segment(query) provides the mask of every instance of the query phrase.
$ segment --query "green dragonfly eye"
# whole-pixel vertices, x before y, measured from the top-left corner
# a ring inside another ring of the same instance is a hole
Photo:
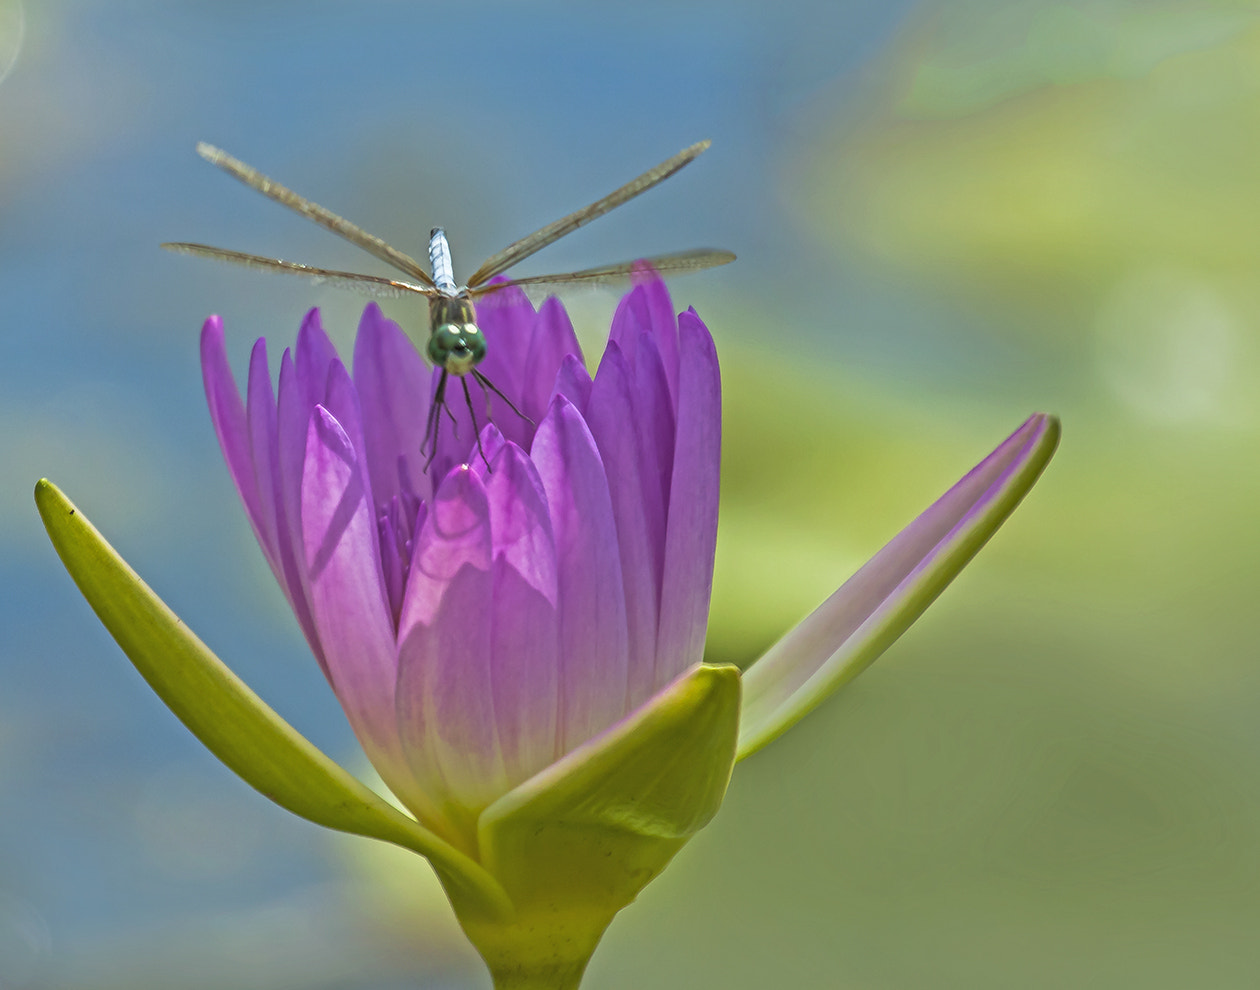
[[[430,335],[427,345],[427,355],[432,363],[452,374],[459,376],[467,373],[484,358],[486,351],[485,339],[476,325],[471,323],[446,323],[435,328]]]

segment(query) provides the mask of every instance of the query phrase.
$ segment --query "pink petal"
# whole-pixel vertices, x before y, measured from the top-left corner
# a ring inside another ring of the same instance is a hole
[[[397,658],[392,619],[387,609],[377,545],[377,522],[364,485],[365,470],[345,431],[329,411],[317,405],[310,420],[301,488],[301,517],[304,540],[304,560],[315,626],[325,656],[327,676],[358,738],[386,782],[405,802],[414,789],[395,728],[395,693]]]
[[[549,297],[539,309],[529,351],[524,368],[521,411],[538,425],[546,413],[557,375],[566,359],[571,355],[580,362],[581,352],[572,324],[564,308],[555,297]]]
[[[557,396],[535,435],[532,456],[545,490],[556,550],[560,612],[560,752],[566,752],[607,728],[626,713],[629,652],[625,597],[612,501],[602,462],[593,437],[575,406],[562,396]]]
[[[429,491],[421,448],[424,438],[431,374],[413,343],[395,323],[385,318],[373,302],[364,310],[355,344],[353,376],[361,405],[366,443],[366,456],[376,503],[385,505],[391,495],[403,491],[426,498]]]
[[[562,395],[575,406],[579,413],[584,415],[589,402],[592,385],[592,380],[583,363],[577,355],[569,355],[562,362],[556,377],[554,387],[548,402],[557,395]]]
[[[608,480],[621,557],[629,640],[629,691],[626,704],[633,708],[647,699],[654,691],[659,591],[659,555],[664,544],[663,513],[650,512],[643,493],[658,481],[641,477],[644,465],[630,372],[616,344],[609,344],[593,383],[586,418],[591,434],[595,438]]]
[[[483,482],[468,468],[454,470],[440,485],[416,544],[400,625],[397,719],[401,741],[418,784],[428,796],[423,808],[415,809],[426,823],[450,836],[464,848],[475,847],[475,817],[482,807],[508,786],[496,722],[493,693],[493,639],[490,617],[493,589],[489,508]]]
[[[1058,445],[1059,425],[1054,416],[1034,415],[874,556],[870,561],[745,672],[744,712],[741,722],[740,759],[771,741],[873,662],[927,608],[1009,516],[1040,475]]]
[[[204,322],[201,337],[201,355],[204,386],[212,422],[230,473],[245,506],[251,524],[264,550],[268,546],[255,478],[244,406],[227,360],[222,320],[217,316],[212,316]]]
[[[276,462],[276,404],[268,365],[265,339],[260,338],[255,344],[251,353],[247,389],[246,418],[259,502],[260,527],[265,541],[264,550],[280,583],[287,588],[281,557],[278,523],[278,466]]]
[[[707,626],[717,532],[721,430],[721,381],[716,351],[710,334],[692,310],[680,316],[680,370],[677,437],[670,500],[661,595],[661,611],[658,644],[658,675],[665,683],[702,659]]]
[[[336,350],[323,329],[318,308],[313,308],[307,314],[299,330],[294,354],[297,373],[306,405],[310,408],[323,401],[328,369],[333,362],[340,361]]]
[[[282,355],[279,378],[276,419],[276,451],[279,483],[277,525],[281,556],[292,606],[312,649],[326,676],[329,672],[314,624],[304,556],[304,540],[301,524],[301,485],[306,455],[306,443],[313,407],[304,401],[294,361],[288,349]]]
[[[509,442],[492,461],[493,470],[485,482],[493,546],[493,590],[488,612],[492,633],[492,690],[496,722],[507,775],[512,784],[522,781],[557,758],[557,731],[559,696],[559,661],[556,555],[545,495],[536,469],[521,449]]]
[[[305,637],[322,665],[322,653],[315,630],[304,580],[303,568],[299,566],[302,554],[296,538],[296,514],[292,523],[284,505],[279,448],[277,407],[268,365],[265,340],[260,339],[252,350],[248,386],[247,414],[262,512],[274,550],[269,556],[273,569],[292,608]]]

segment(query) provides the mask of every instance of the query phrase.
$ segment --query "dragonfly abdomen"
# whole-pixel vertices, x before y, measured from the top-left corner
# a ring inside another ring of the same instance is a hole
[[[454,279],[452,258],[448,242],[443,228],[438,227],[431,230],[429,246],[429,252],[432,278],[435,286],[439,291],[453,295],[459,291]]]

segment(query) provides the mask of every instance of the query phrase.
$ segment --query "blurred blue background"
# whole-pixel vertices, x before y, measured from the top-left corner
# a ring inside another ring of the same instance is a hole
[[[681,175],[523,266],[527,275],[695,246],[732,248],[738,264],[671,283],[678,308],[694,304],[717,336],[726,382],[723,516],[709,657],[747,663],[1035,409],[1061,413],[1066,441],[1041,484],[977,562],[886,658],[782,741],[739,768],[722,814],[614,924],[588,972],[589,987],[1252,987],[1260,967],[1260,665],[1256,664],[1260,477],[1260,15],[1253,4],[1175,0],[701,3],[359,3],[0,0],[0,676],[0,989],[488,987],[423,864],[403,852],[328,834],[277,809],[221,768],[153,697],[74,591],[41,530],[29,493],[38,476],[52,477],[192,627],[267,700],[326,751],[361,768],[353,740],[252,540],[203,410],[196,336],[207,313],[222,313],[238,369],[257,335],[286,346],[310,304],[346,345],[361,299],[160,252],[161,240],[200,241],[336,267],[379,271],[356,250],[243,188],[193,155],[196,140],[215,143],[415,255],[436,223],[452,234],[457,272],[704,136],[714,148]],[[585,340],[597,343],[616,297],[582,292],[566,300]]]

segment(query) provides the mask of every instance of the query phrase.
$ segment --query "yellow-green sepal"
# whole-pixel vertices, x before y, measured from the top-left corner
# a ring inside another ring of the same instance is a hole
[[[103,624],[154,691],[195,736],[230,769],[265,796],[295,814],[328,828],[387,841],[419,853],[429,859],[449,891],[454,891],[488,917],[509,918],[513,912],[501,886],[481,866],[381,798],[307,740],[256,695],[158,597],[54,484],[45,479],[36,484],[35,499],[48,534],[66,569]]]
[[[725,794],[736,752],[741,690],[739,670],[732,666],[697,665],[666,687],[636,712],[502,797],[482,813],[478,826],[481,862],[503,884],[518,913],[511,925],[484,922],[451,895],[465,930],[490,967],[498,988],[575,987],[608,922],[667,864],[688,839],[714,816]]]

